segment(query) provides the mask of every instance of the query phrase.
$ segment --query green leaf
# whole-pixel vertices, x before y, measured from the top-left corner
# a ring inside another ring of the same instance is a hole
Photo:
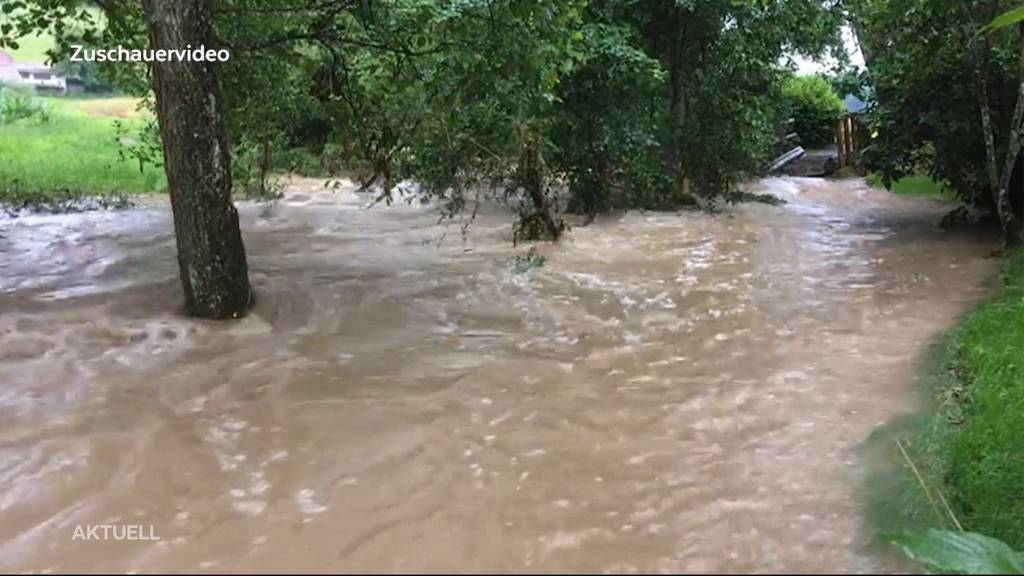
[[[989,32],[1015,24],[1024,20],[1024,5],[1008,11],[993,19],[989,24],[982,28],[981,32]]]
[[[923,533],[901,533],[884,535],[885,539],[898,546],[911,558],[942,570],[968,574],[1024,574],[1024,559],[1005,543],[997,539],[970,532],[957,532],[931,529]]]

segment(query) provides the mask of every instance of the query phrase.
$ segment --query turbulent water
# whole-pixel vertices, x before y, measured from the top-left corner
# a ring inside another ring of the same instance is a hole
[[[858,180],[768,179],[751,187],[789,200],[785,206],[741,205],[716,215],[628,213],[578,227],[558,246],[543,246],[544,267],[516,271],[508,215],[495,207],[482,211],[464,237],[459,224],[440,225],[434,207],[402,204],[364,209],[369,198],[325,191],[314,181],[297,182],[283,201],[239,207],[258,305],[242,322],[217,324],[183,318],[170,216],[162,204],[129,210],[0,220],[0,570],[7,571],[645,571],[871,571],[891,568],[863,550],[858,448],[876,425],[912,407],[913,364],[928,342],[985,292],[991,239],[942,231],[935,225],[948,206],[871,190]],[[77,527],[102,524],[138,525],[159,541],[88,541],[74,537]]]

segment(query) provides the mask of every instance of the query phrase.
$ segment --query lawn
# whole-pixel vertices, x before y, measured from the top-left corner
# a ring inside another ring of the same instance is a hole
[[[119,119],[127,126],[139,126],[144,120],[134,109],[134,102],[126,98],[102,99],[66,99],[48,98],[40,99],[50,110],[48,122],[33,117],[19,120],[0,128],[0,200],[12,200],[51,194],[79,195],[134,194],[161,191],[167,186],[161,167],[146,165],[141,171],[136,161],[119,157],[121,146],[114,122]]]
[[[925,175],[914,175],[905,177],[892,183],[890,191],[898,195],[921,196],[932,196],[952,200],[956,198],[956,192],[942,183],[936,181]],[[880,178],[875,174],[871,174],[867,178],[869,184],[873,187],[880,188],[884,187]]]
[[[1024,549],[1024,453],[1021,448],[1024,425],[1024,251],[1016,251],[1004,260],[1001,293],[971,311],[958,326],[935,346],[923,371],[922,386],[923,405],[919,414],[890,423],[876,433],[866,447],[876,456],[866,489],[871,529],[883,532],[932,528],[957,529],[953,516],[965,530],[999,538],[1019,550]],[[897,451],[897,439],[906,452]]]
[[[1024,428],[1024,290],[1024,253],[1018,252],[1007,260],[1004,270],[1004,290],[999,297],[981,306],[968,317],[957,333],[952,366],[963,394],[957,397],[962,419],[951,439],[946,479],[953,504],[959,509],[962,522],[972,530],[1001,538],[1018,549],[1024,549]]]

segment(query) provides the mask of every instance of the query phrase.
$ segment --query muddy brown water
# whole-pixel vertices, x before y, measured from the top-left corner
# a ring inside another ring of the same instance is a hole
[[[540,247],[547,265],[524,273],[513,272],[508,214],[486,208],[463,239],[458,225],[439,226],[434,208],[403,204],[366,210],[366,197],[324,191],[313,181],[298,182],[282,202],[240,206],[258,308],[237,323],[214,324],[182,318],[170,218],[163,204],[122,211],[0,220],[0,571],[586,571],[861,572],[892,569],[887,560],[864,553],[857,448],[877,425],[911,408],[915,361],[933,337],[987,292],[992,240],[936,228],[948,205],[870,190],[861,181],[762,180],[752,187],[788,199],[786,206],[741,205],[718,215],[628,213],[575,229],[561,245]],[[77,526],[140,525],[160,541],[85,541],[73,537]]]

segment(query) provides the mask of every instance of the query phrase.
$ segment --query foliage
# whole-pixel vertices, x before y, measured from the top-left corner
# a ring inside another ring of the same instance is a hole
[[[781,206],[788,202],[784,199],[769,193],[762,193],[752,192],[745,190],[733,190],[724,195],[723,199],[728,203],[732,204],[747,203],[756,203],[765,204],[773,206]]]
[[[117,92],[113,82],[108,79],[103,70],[104,66],[110,67],[112,63],[102,63],[83,61],[72,62],[69,58],[63,58],[52,65],[55,71],[69,79],[76,79],[81,82],[84,92],[92,94],[109,94]]]
[[[835,123],[840,119],[845,109],[843,102],[826,79],[818,74],[809,76],[792,76],[785,81],[782,92],[785,110],[794,121],[794,128],[804,146],[814,148],[833,143]]]
[[[52,118],[52,111],[47,104],[35,98],[32,93],[0,85],[0,125],[12,124],[19,121],[37,124],[48,124]]]
[[[266,190],[266,168],[286,166],[309,172],[349,169],[366,175],[364,187],[376,187],[386,200],[395,184],[404,179],[415,180],[423,197],[440,202],[446,214],[455,214],[489,193],[507,200],[519,215],[515,238],[556,238],[564,228],[557,213],[564,209],[591,214],[614,208],[638,207],[672,209],[729,191],[736,181],[762,170],[774,144],[782,112],[777,103],[786,69],[780,62],[786,53],[817,54],[838,44],[839,12],[822,0],[767,2],[760,0],[492,0],[405,0],[305,3],[283,0],[223,0],[216,5],[215,24],[218,39],[233,55],[219,70],[227,122],[242,189]],[[71,0],[44,0],[25,10],[17,0],[0,0],[0,5],[15,5],[9,37],[48,32],[55,40],[57,57],[66,55],[69,38],[91,45],[144,47],[147,41],[137,1],[113,0],[100,4],[102,12]],[[146,96],[149,80],[144,66],[119,65],[108,77],[132,95]]]
[[[989,32],[1010,26],[1018,23],[1024,20],[1024,5],[1010,10],[996,17],[981,30],[984,32]]]
[[[1003,157],[1009,135],[1007,128],[1016,102],[1018,37],[1008,31],[982,36],[977,33],[984,24],[1015,2],[970,0],[854,0],[846,4],[856,25],[874,89],[874,103],[868,116],[872,131],[877,134],[863,154],[867,169],[879,172],[885,184],[918,173],[949,184],[964,200],[983,208],[992,208],[992,195],[986,171],[985,148],[979,106],[978,77],[985,79],[993,118],[997,157]]]
[[[3,50],[18,62],[34,62],[41,63],[49,60],[48,52],[54,45],[53,39],[51,35],[47,33],[43,33],[37,34],[33,33],[22,37],[18,39],[18,46],[16,49],[8,46]],[[4,18],[0,13],[0,21]]]
[[[247,139],[235,146],[235,155],[232,162],[233,178],[235,189],[248,197],[265,199],[279,197],[281,192],[281,186],[271,173],[273,167],[271,154],[272,144],[270,140],[259,143]]]
[[[399,177],[418,181],[424,194],[443,202],[448,215],[460,210],[484,188],[498,191],[518,208],[521,216],[517,237],[556,239],[562,228],[551,214],[557,207],[553,195],[551,164],[545,160],[551,148],[548,133],[560,78],[572,68],[579,40],[580,7],[574,2],[532,2],[505,0],[491,3],[453,2],[425,3],[376,14],[376,20],[365,30],[407,31],[389,53],[372,48],[332,54],[333,75],[340,78],[330,99],[329,111],[353,144],[352,150],[379,178],[386,196]]]
[[[672,207],[671,179],[663,166],[662,144],[659,138],[664,121],[663,96],[665,89],[665,75],[657,59],[650,57],[637,47],[639,41],[636,31],[628,27],[592,22],[583,27],[579,59],[570,75],[561,83],[558,104],[551,130],[553,163],[568,182],[569,194],[568,209],[573,212],[591,214],[619,208],[641,207],[651,209]]]
[[[911,558],[943,571],[967,574],[1024,574],[1024,558],[1002,541],[979,534],[967,532],[958,532],[932,529],[922,533],[904,533],[888,535],[887,539],[899,547]]]
[[[642,37],[646,53],[658,59],[666,73],[668,107],[660,136],[667,170],[674,179],[675,193],[693,192],[704,198],[727,191],[736,181],[763,168],[775,140],[781,113],[776,103],[785,71],[779,64],[784,54],[803,53],[816,54],[839,45],[837,11],[830,10],[830,3],[800,0],[791,2],[678,1],[638,0],[617,2],[635,24]]]
[[[849,66],[841,66],[826,75],[826,79],[836,94],[842,99],[847,95],[853,95],[862,100],[868,100],[870,91],[867,87],[870,82],[866,71]]]
[[[516,255],[513,260],[513,271],[517,274],[522,274],[538,268],[543,267],[546,262],[546,257],[539,253],[535,247],[531,247],[526,253]]]
[[[131,161],[137,164],[140,175],[144,173],[147,165],[160,167],[163,163],[163,151],[158,127],[155,118],[149,117],[141,122],[118,120],[113,121],[118,157],[123,161]]]

